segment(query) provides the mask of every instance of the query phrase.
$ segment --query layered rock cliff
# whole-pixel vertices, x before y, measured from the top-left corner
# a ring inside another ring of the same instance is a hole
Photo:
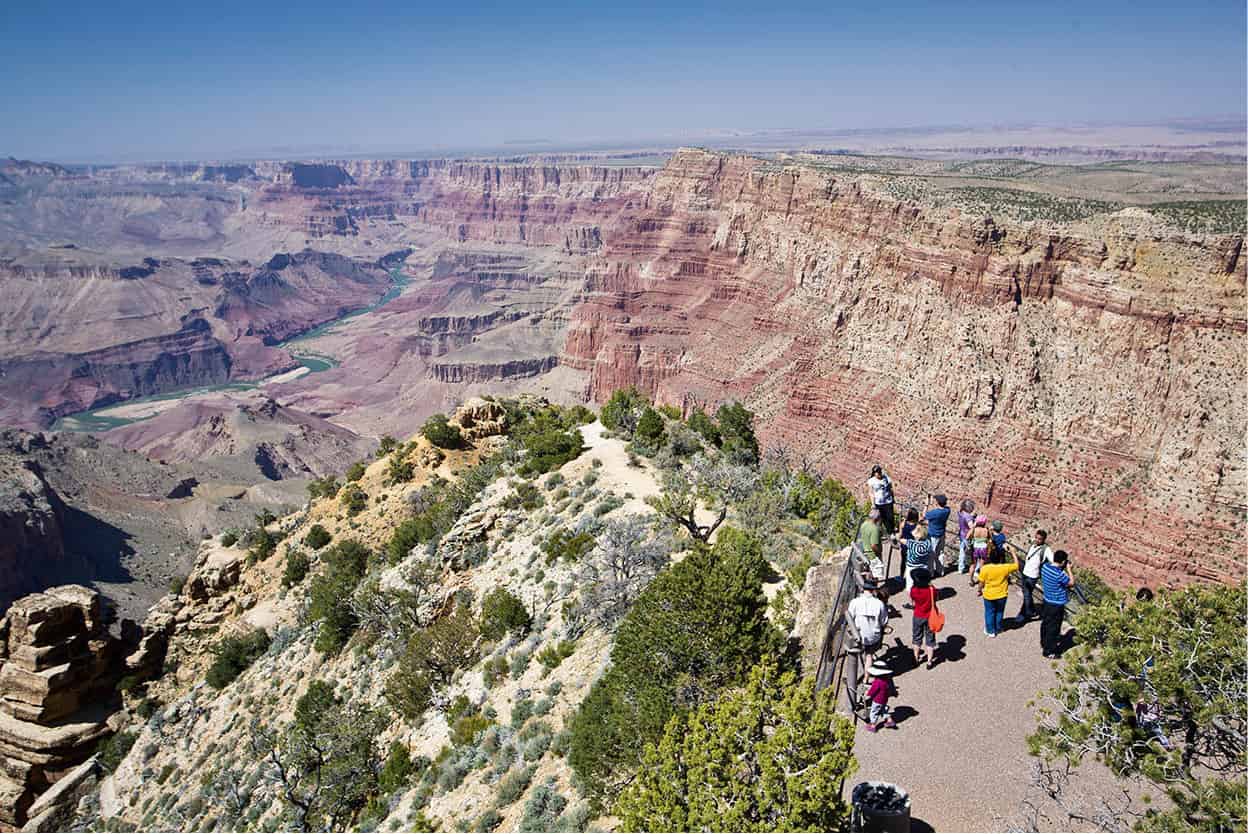
[[[675,155],[643,199],[622,214],[589,267],[584,300],[575,308],[561,363],[590,372],[590,395],[600,401],[617,387],[634,384],[680,406],[740,399],[759,412],[763,439],[811,454],[828,472],[852,485],[863,481],[869,461],[882,461],[905,491],[925,488],[971,498],[1010,526],[1032,522],[1055,530],[1058,543],[1117,582],[1155,585],[1189,579],[1230,580],[1244,577],[1239,530],[1248,501],[1242,447],[1245,430],[1245,262],[1242,235],[1184,239],[1134,229],[1127,211],[1096,237],[1037,224],[1011,225],[897,200],[866,177],[841,178],[809,169],[690,150]]]

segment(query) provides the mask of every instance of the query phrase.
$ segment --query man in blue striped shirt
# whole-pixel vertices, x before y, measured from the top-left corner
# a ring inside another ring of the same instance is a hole
[[[1060,642],[1065,610],[1069,597],[1069,591],[1074,583],[1069,567],[1068,554],[1063,550],[1058,550],[1053,555],[1051,562],[1045,562],[1041,567],[1040,577],[1045,601],[1042,609],[1040,634],[1043,653],[1045,658],[1057,658]]]

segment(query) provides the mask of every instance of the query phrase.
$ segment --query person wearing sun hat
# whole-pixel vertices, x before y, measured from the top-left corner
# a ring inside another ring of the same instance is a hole
[[[880,661],[874,661],[866,671],[871,681],[865,696],[870,703],[869,718],[866,729],[870,732],[875,732],[883,727],[894,728],[898,725],[889,715],[888,701],[891,696],[897,694],[892,678],[892,670]]]

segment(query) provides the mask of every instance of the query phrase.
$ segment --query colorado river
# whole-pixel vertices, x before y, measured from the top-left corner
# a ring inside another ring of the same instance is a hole
[[[409,280],[403,273],[401,265],[391,272],[393,286],[376,302],[339,318],[326,322],[299,335],[278,343],[277,347],[285,348],[305,371],[298,373],[299,369],[293,369],[253,382],[232,382],[213,385],[179,389],[145,397],[130,399],[61,417],[52,426],[52,431],[101,432],[152,417],[175,406],[182,400],[215,392],[252,390],[330,369],[339,363],[334,357],[299,346],[324,335],[343,323],[378,309],[401,295]]]

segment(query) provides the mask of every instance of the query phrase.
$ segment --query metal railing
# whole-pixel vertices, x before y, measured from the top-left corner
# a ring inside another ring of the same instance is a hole
[[[846,612],[849,604],[862,590],[862,573],[867,564],[859,538],[859,530],[867,512],[858,512],[853,516],[852,533],[853,538],[849,554],[841,573],[835,597],[826,622],[815,678],[816,691],[830,686],[834,687],[834,702],[839,703],[845,668]]]

